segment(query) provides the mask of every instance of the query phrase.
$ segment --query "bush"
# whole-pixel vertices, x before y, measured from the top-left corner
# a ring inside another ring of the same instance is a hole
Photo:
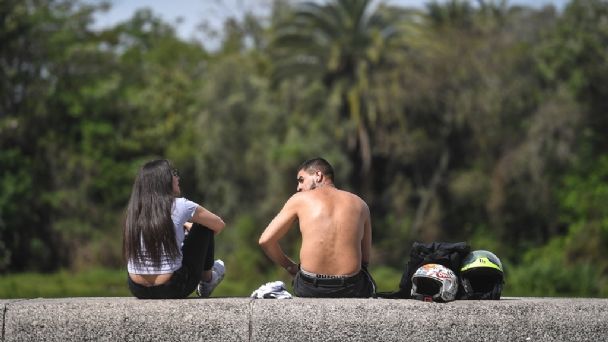
[[[506,266],[506,285],[503,295],[510,296],[558,296],[591,297],[606,296],[608,289],[606,278],[602,277],[601,270],[590,262],[568,261],[566,238],[560,237],[552,240],[548,245],[528,251],[525,255],[521,264],[510,267]]]

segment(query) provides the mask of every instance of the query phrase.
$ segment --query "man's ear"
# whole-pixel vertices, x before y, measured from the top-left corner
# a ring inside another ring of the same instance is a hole
[[[315,179],[317,183],[321,183],[323,180],[324,175],[323,174],[321,171],[316,171],[315,178]]]

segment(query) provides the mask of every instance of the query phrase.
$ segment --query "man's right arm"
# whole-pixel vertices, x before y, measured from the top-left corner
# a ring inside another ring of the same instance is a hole
[[[260,245],[266,254],[271,260],[285,269],[291,274],[294,275],[298,270],[297,264],[287,257],[280,246],[279,241],[287,232],[291,227],[297,218],[297,193],[288,200],[282,209],[270,223],[261,236],[259,240]]]

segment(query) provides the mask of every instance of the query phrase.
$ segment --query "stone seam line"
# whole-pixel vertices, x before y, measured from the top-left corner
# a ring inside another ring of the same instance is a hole
[[[5,328],[5,318],[7,309],[7,305],[5,304],[4,304],[2,316],[2,330],[1,334],[0,341],[4,342]]]
[[[4,342],[5,340],[6,319],[6,314],[8,311],[10,305],[14,303],[25,301],[25,299],[18,299],[20,300],[8,301],[2,305],[4,305],[4,306],[2,314],[2,329],[0,338],[0,342]]]
[[[254,303],[255,299],[251,298],[248,304],[249,311],[248,314],[248,341],[250,342],[252,341],[253,327],[253,317]]]

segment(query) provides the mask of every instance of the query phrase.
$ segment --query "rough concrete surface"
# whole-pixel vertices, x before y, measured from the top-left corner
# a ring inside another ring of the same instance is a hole
[[[188,299],[182,300],[138,300],[134,298],[65,298],[61,299],[0,300],[3,314],[2,341],[81,341],[85,340],[120,341],[406,341],[608,341],[608,299],[507,298],[497,301],[457,301],[445,304],[423,302],[412,300],[368,299],[310,299],[298,298],[283,300],[236,298]]]
[[[299,305],[284,305],[278,302],[265,301],[254,305],[252,319],[252,340],[284,340],[286,336],[293,336],[295,340],[320,341],[341,341],[346,340],[369,341],[582,341],[608,340],[608,300],[584,300],[511,298],[498,301],[457,301],[446,304],[421,302],[412,300],[341,300],[299,299],[293,302]]]
[[[64,299],[37,299],[8,304],[4,321],[4,341],[160,341],[249,341],[249,298],[217,299],[151,300],[138,300],[134,298],[66,298]]]

